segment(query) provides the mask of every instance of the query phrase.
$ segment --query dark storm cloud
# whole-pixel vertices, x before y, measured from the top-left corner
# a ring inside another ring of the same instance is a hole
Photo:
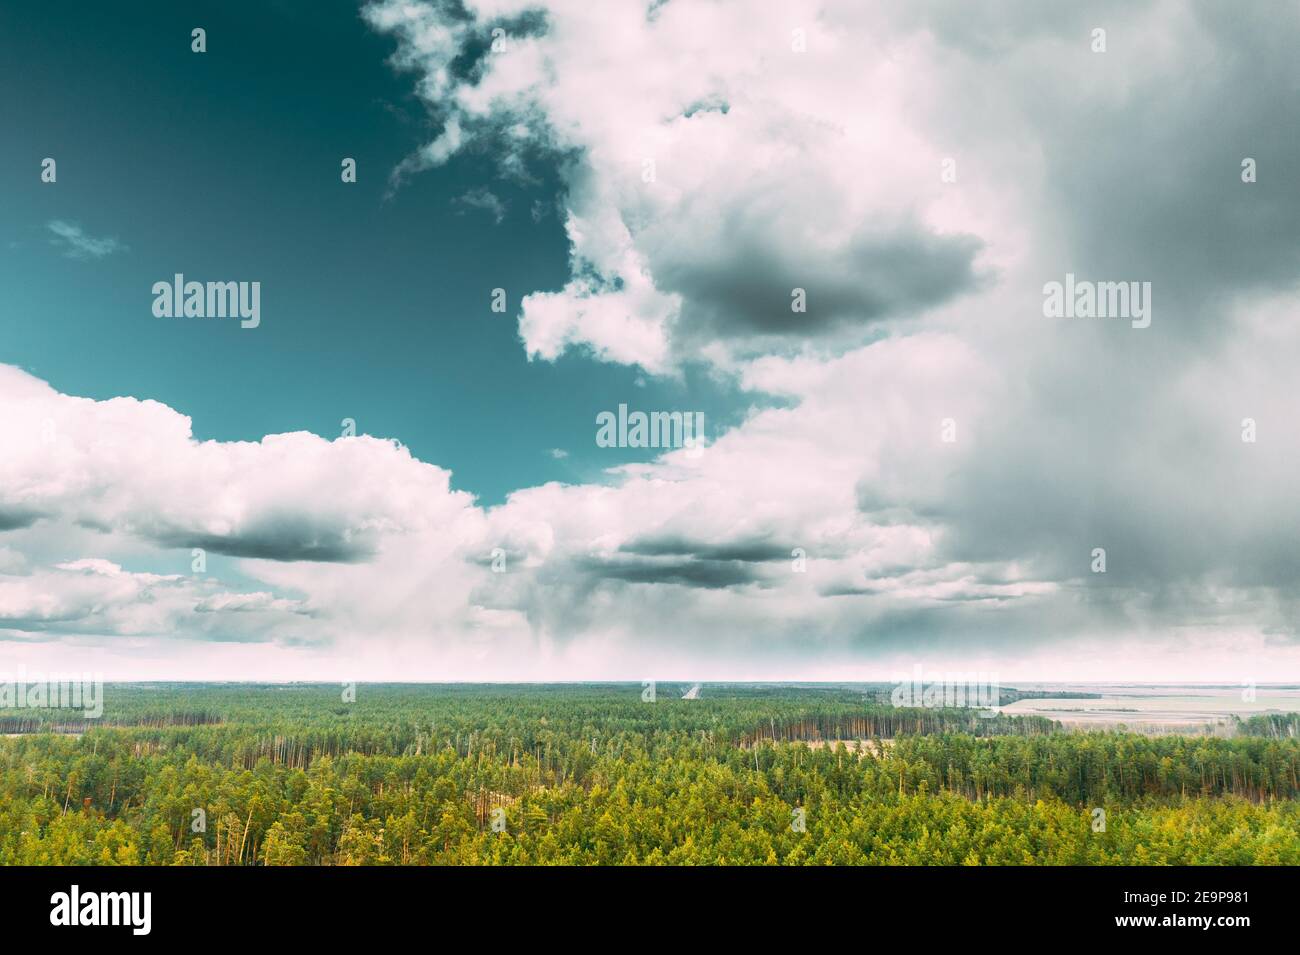
[[[649,584],[677,584],[694,588],[721,589],[755,583],[762,578],[742,561],[702,560],[655,560],[586,558],[577,564],[580,571],[600,579]]]
[[[1076,251],[1085,268],[1101,276],[1151,280],[1166,304],[1178,304],[1176,321],[1221,326],[1218,310],[1200,305],[1221,302],[1236,291],[1294,286],[1300,269],[1300,159],[1300,141],[1293,124],[1279,121],[1279,108],[1300,90],[1299,15],[1295,6],[1224,7],[1197,6],[1199,22],[1216,47],[1211,71],[1190,48],[1171,72],[1111,109],[1076,115],[1075,131],[1046,140],[1056,198],[1068,213]],[[1243,183],[1241,164],[1246,157],[1256,160],[1258,182]],[[1052,122],[1045,109],[1036,113],[1040,123]]]
[[[693,338],[771,336],[804,338],[895,317],[913,315],[979,287],[980,280],[973,263],[984,243],[970,235],[938,236],[916,223],[888,232],[863,231],[832,254],[800,247],[779,247],[771,242],[772,228],[740,220],[728,226],[707,248],[692,246],[656,257],[655,274],[662,290],[683,295],[684,334]],[[792,289],[805,290],[806,312],[792,310]]]
[[[972,136],[972,124],[983,124],[987,141],[1003,136],[1030,144],[1041,153],[1044,194],[1035,208],[1042,236],[1059,235],[1063,241],[1058,256],[1046,265],[1041,281],[1059,280],[1069,270],[1086,279],[1151,281],[1159,320],[1190,340],[1222,328],[1221,306],[1241,291],[1292,288],[1300,270],[1300,138],[1286,116],[1300,86],[1300,9],[1291,4],[1228,5],[1209,2],[1163,6],[1139,1],[1066,7],[1024,1],[978,4],[944,1],[894,7],[899,25],[929,33],[953,52],[949,125]],[[1257,162],[1257,182],[1242,182],[1242,162],[1249,157]],[[1106,52],[1092,51],[1092,30],[1106,29]]]
[[[23,529],[31,526],[45,515],[37,511],[0,505],[0,532]]]
[[[1087,4],[1046,4],[1036,0],[988,0],[975,4],[960,0],[895,0],[890,6],[902,26],[914,29],[924,29],[945,45],[977,59],[990,59],[1004,57],[1030,42],[1047,38],[1066,39],[1089,36],[1091,28],[1115,23],[1133,11],[1150,8],[1150,0],[1094,0]]]
[[[736,561],[750,563],[766,562],[788,559],[791,555],[791,546],[775,543],[766,538],[757,538],[715,543],[693,540],[678,536],[642,537],[623,545],[620,550],[625,553],[648,557],[667,556],[690,556],[701,560],[716,561]]]
[[[1038,409],[1013,409],[981,420],[980,450],[904,499],[910,513],[925,512],[930,526],[941,529],[935,559],[956,564],[1016,562],[1035,578],[1066,584],[1091,627],[1169,626],[1250,621],[1294,634],[1300,564],[1300,510],[1285,483],[1300,467],[1300,452],[1287,419],[1261,402],[1276,430],[1265,444],[1242,442],[1238,415],[1226,410],[1219,420],[1189,411],[1182,395],[1149,386],[1147,391],[1120,385],[1143,380],[1140,371],[1117,364],[1113,373],[1089,378],[1073,368],[1105,368],[1106,348],[1077,341],[1071,360],[1047,358],[1034,374]],[[1154,380],[1164,378],[1175,357],[1151,353],[1143,363]],[[1044,631],[1068,639],[1055,603],[1045,603]],[[859,505],[878,523],[879,488],[859,488]],[[1093,572],[1094,550],[1105,550],[1105,573]]]
[[[375,553],[373,542],[368,535],[328,519],[302,515],[284,515],[266,518],[229,534],[215,534],[187,528],[171,527],[145,532],[144,535],[164,547],[195,548],[229,556],[284,561],[309,561],[339,563],[352,563],[364,561]]]
[[[1293,6],[1107,4],[1065,8],[1027,2],[978,4],[939,2],[899,6],[898,21],[926,31],[947,49],[948,126],[978,143],[1004,137],[1031,145],[1041,163],[1041,193],[1025,207],[1040,242],[1023,278],[1027,333],[995,354],[1004,382],[1013,383],[977,423],[978,447],[953,467],[910,459],[895,470],[908,481],[865,481],[858,487],[858,508],[878,525],[916,523],[940,530],[938,557],[951,562],[1017,561],[1040,579],[1060,582],[1093,631],[1225,623],[1294,636],[1300,577],[1300,508],[1285,484],[1300,466],[1295,395],[1278,386],[1277,357],[1262,351],[1229,361],[1247,333],[1240,316],[1260,297],[1291,294],[1300,277],[1300,136],[1286,120],[1300,87],[1300,9]],[[1082,279],[1151,281],[1155,298],[1152,328],[1123,335],[1092,325],[1042,327],[1038,307],[1042,282],[1061,279],[1068,270]],[[1069,640],[1057,600],[1042,603],[1044,633]],[[1239,423],[1247,414],[1268,421],[1269,439],[1243,444]],[[1106,28],[1107,53],[1091,52],[1091,30]],[[870,594],[874,587],[838,584],[826,593]],[[1258,182],[1242,182],[1242,160],[1256,160]],[[1093,549],[1106,549],[1106,573],[1092,573]],[[1296,340],[1279,330],[1272,341],[1286,355]],[[1220,394],[1218,401],[1189,402],[1189,396]]]
[[[1144,487],[1095,473],[1086,476],[1059,469],[994,470],[973,461],[972,472],[955,483],[945,554],[954,561],[1029,559],[1054,578],[1090,577],[1093,548],[1106,549],[1107,578],[1154,588],[1183,579],[1214,575],[1223,585],[1293,587],[1300,578],[1300,557],[1295,542],[1300,536],[1300,520],[1294,507],[1272,512],[1233,496],[1228,489],[1234,472],[1246,487],[1251,480],[1245,469],[1218,457],[1188,463],[1189,471],[1163,474],[1154,465]],[[1032,448],[1007,448],[1023,460],[1034,456]]]
[[[74,624],[88,616],[87,612],[77,611],[49,617],[33,617],[24,615],[11,617],[0,616],[0,630],[11,630],[25,633],[66,632]]]

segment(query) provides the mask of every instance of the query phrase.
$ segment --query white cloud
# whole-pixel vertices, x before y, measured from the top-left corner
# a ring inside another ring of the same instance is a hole
[[[798,396],[790,407],[761,410],[698,453],[674,450],[653,463],[622,466],[603,485],[548,485],[518,491],[486,511],[449,486],[448,474],[379,439],[278,435],[254,443],[193,441],[187,419],[157,403],[123,399],[99,402],[62,395],[14,368],[0,368],[0,416],[19,424],[0,439],[0,512],[35,515],[6,533],[6,553],[27,555],[0,567],[0,630],[12,641],[104,638],[262,642],[278,670],[256,675],[300,678],[323,671],[416,679],[641,677],[671,669],[710,675],[824,676],[923,654],[950,659],[985,653],[1013,661],[1041,660],[1065,638],[1112,639],[1182,618],[1139,581],[1108,594],[1128,623],[1099,632],[1097,608],[1079,604],[1090,582],[1030,547],[1003,554],[996,538],[972,549],[965,493],[1008,387],[976,352],[949,334],[886,339],[830,362],[771,358],[751,366],[750,381]],[[1220,602],[1220,620],[1194,639],[1261,646],[1262,659],[1291,652],[1272,635],[1288,611],[1266,584],[1223,583],[1210,596]],[[239,558],[203,574],[126,571],[121,559],[187,568],[196,534]],[[963,427],[956,445],[941,441],[941,421],[954,414]],[[1277,516],[1281,481],[1259,506]],[[43,442],[41,421],[56,421],[53,442]],[[298,647],[296,669],[277,647]],[[505,558],[502,574],[491,569],[496,548]],[[254,586],[221,580],[233,572]]]
[[[290,628],[307,629],[294,617],[304,612],[298,601],[271,598],[268,594],[242,594],[223,591],[217,582],[204,578],[129,572],[107,559],[84,558],[18,575],[0,574],[0,632],[19,639],[53,639],[71,635],[167,637],[179,633],[207,639],[249,641],[270,639],[269,634],[278,628],[287,636]],[[249,617],[229,628],[220,615],[237,611],[249,611]]]
[[[1187,136],[1220,114],[1218,96],[1162,98],[1194,81],[1197,65],[1179,51],[1238,50],[1260,22],[1206,24],[1212,12],[1150,3],[1107,6],[1114,54],[1091,55],[1084,12],[1044,13],[1040,5],[793,3],[548,3],[541,23],[526,2],[481,0],[464,20],[412,1],[372,4],[365,16],[397,39],[395,58],[444,126],[393,182],[489,139],[514,171],[535,148],[564,153],[562,207],[574,266],[566,286],[525,297],[519,329],[529,355],[552,360],[570,350],[668,375],[695,358],[784,406],[759,410],[704,449],[613,469],[601,483],[523,488],[488,510],[452,487],[451,474],[388,440],[283,434],[252,442],[195,442],[187,418],[152,400],[91,401],[62,394],[14,368],[0,370],[0,613],[12,641],[118,638],[260,642],[267,675],[425,678],[880,677],[923,656],[999,669],[1005,678],[1295,678],[1297,534],[1294,368],[1300,356],[1292,295],[1295,231],[1250,232],[1297,201],[1285,188],[1250,206],[1210,137]],[[1110,266],[1155,274],[1156,313],[1150,330],[1043,319],[1040,290],[1045,279]],[[450,62],[498,23],[510,27],[510,48],[464,74]],[[186,566],[193,546],[228,560],[208,576],[122,569]],[[1183,217],[1207,194],[1227,239]],[[1135,168],[1129,142],[1169,158],[1169,166]],[[1287,89],[1294,57],[1259,67]],[[1104,578],[1087,566],[1095,546],[1109,550]],[[1259,442],[1239,440],[1244,417],[1258,420]],[[808,292],[807,313],[789,310],[794,285]],[[956,157],[957,183],[941,180],[942,160]],[[792,30],[804,29],[808,52],[792,50]],[[1294,144],[1267,135],[1278,157]]]
[[[119,251],[124,251],[128,248],[114,237],[97,238],[87,234],[80,225],[60,220],[51,220],[47,226],[49,230],[55,236],[49,242],[63,250],[66,257],[76,259],[99,259]]]
[[[469,22],[434,5],[391,0],[366,7],[371,24],[398,37],[397,63],[423,77],[417,88],[446,126],[414,163],[435,165],[474,140],[492,138],[509,157],[538,144],[565,156],[566,224],[574,262],[574,277],[561,292],[538,292],[524,298],[519,328],[529,354],[551,361],[569,348],[587,348],[598,358],[665,373],[717,341],[743,353],[789,347],[810,335],[863,342],[875,321],[916,315],[975,286],[980,245],[938,179],[938,149],[909,123],[908,76],[928,61],[919,43],[894,48],[846,31],[836,12],[809,1],[783,6],[779,17],[762,4],[666,4],[649,16],[644,4],[489,2],[468,3]],[[455,78],[448,67],[470,39],[543,8],[545,27],[513,35],[505,52],[488,54],[472,78]],[[809,291],[809,310],[793,314],[790,295],[796,286]],[[808,51],[795,52],[795,29],[804,32]]]
[[[485,187],[476,187],[463,194],[453,202],[459,207],[486,212],[491,216],[495,224],[499,224],[504,220],[507,210],[506,202]]]

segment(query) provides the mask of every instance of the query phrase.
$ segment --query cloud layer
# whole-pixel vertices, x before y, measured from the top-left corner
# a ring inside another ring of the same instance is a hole
[[[431,138],[393,172],[393,187],[467,149],[492,149],[508,177],[542,161],[559,168],[572,275],[561,289],[529,289],[517,316],[523,349],[540,361],[574,352],[668,376],[695,362],[765,401],[707,447],[611,468],[595,483],[520,488],[500,507],[482,508],[446,472],[390,440],[283,434],[252,442],[196,442],[187,417],[148,399],[93,401],[60,393],[16,368],[0,367],[0,632],[14,647],[115,640],[163,668],[175,641],[259,645],[267,676],[360,675],[419,678],[880,677],[920,659],[1040,678],[1297,679],[1297,421],[1293,379],[1300,348],[1295,322],[1300,143],[1276,122],[1277,106],[1300,85],[1297,14],[1154,2],[1052,11],[1036,3],[616,3],[386,0],[364,9],[431,112]],[[1153,283],[1153,324],[1043,317],[1042,286],[1065,277]],[[459,204],[500,215],[486,184]],[[191,569],[194,548],[212,556],[208,571]]]

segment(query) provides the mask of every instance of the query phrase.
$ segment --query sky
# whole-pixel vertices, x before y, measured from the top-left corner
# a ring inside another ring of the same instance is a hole
[[[339,2],[52,5],[0,17],[0,669],[95,670],[111,679],[708,680],[892,679],[913,669],[996,671],[1003,679],[1258,682],[1300,679],[1296,281],[1300,273],[1300,132],[1284,119],[1300,87],[1300,13],[1292,6],[1109,1],[1058,9],[1034,2],[633,2]],[[259,321],[156,314],[154,285],[180,273],[193,282],[258,282]],[[702,418],[703,439],[644,446],[599,426],[621,410]],[[1052,283],[1072,301],[1066,314],[1048,307]]]

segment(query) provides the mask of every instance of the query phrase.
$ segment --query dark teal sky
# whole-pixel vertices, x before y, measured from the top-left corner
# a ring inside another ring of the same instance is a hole
[[[700,375],[637,387],[638,371],[572,356],[555,363],[527,362],[514,322],[522,294],[560,288],[568,277],[568,244],[554,207],[558,186],[553,166],[539,156],[532,185],[504,180],[490,155],[470,155],[416,176],[386,200],[389,171],[438,131],[411,93],[415,77],[397,74],[385,63],[393,45],[364,26],[354,2],[309,3],[48,3],[39,18],[0,9],[0,284],[0,361],[21,366],[67,393],[103,398],[124,395],[156,399],[192,417],[198,439],[255,440],[268,433],[305,429],[332,438],[348,416],[361,432],[400,439],[420,458],[454,470],[453,484],[495,504],[511,489],[552,480],[593,480],[606,467],[650,453],[595,448],[595,415],[625,402],[640,408],[704,410],[710,436],[743,405]],[[179,271],[196,280],[261,281],[261,325],[154,318],[150,287]],[[128,248],[99,259],[71,259],[50,241],[53,219],[76,223],[91,237],[114,237]],[[504,222],[454,200],[481,186],[509,204]],[[489,311],[490,289],[507,288],[510,310],[505,316]],[[58,184],[40,183],[40,162],[46,155],[58,160]],[[340,160],[357,158],[359,182],[340,182]],[[190,30],[207,29],[208,53],[190,52]],[[553,210],[537,222],[529,212],[538,200]]]

